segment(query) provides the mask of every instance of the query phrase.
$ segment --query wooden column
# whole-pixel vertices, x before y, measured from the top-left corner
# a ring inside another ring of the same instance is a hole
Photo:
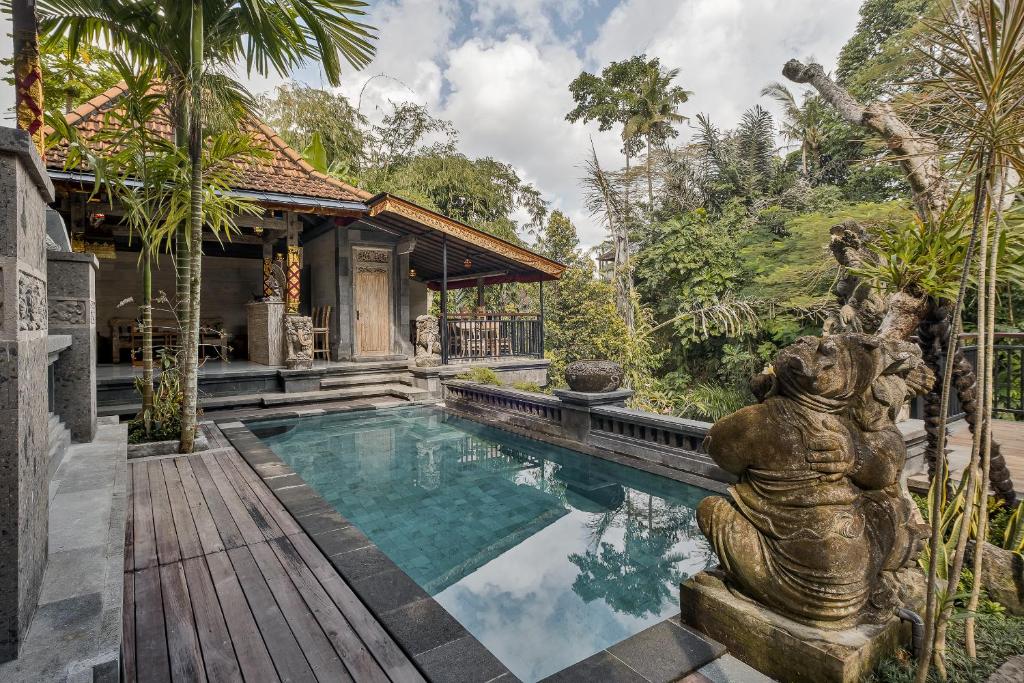
[[[442,365],[447,365],[449,360],[448,323],[447,317],[448,267],[447,234],[442,234],[442,274],[441,289],[440,312],[440,325],[442,352]]]

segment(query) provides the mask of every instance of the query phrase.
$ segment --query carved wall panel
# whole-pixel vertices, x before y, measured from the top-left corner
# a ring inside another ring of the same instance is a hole
[[[25,272],[18,272],[18,294],[19,300],[18,329],[22,331],[46,330],[47,325],[46,283],[36,277]]]

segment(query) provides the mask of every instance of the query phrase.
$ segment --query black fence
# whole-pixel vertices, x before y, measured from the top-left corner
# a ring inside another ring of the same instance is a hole
[[[995,333],[994,372],[994,396],[993,415],[997,418],[1015,420],[1024,420],[1024,333]],[[981,370],[977,365],[976,334],[966,334],[961,336],[964,347],[964,353],[980,377]],[[949,414],[951,419],[959,419],[964,417],[964,411],[954,391],[950,396]],[[921,398],[913,402],[912,417],[922,417]]]
[[[512,314],[450,315],[443,321],[446,331],[447,348],[446,360],[478,359],[508,357],[543,357],[544,339],[543,316],[535,313],[510,313]]]

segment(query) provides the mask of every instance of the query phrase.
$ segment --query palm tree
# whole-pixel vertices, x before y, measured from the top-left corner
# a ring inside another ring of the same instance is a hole
[[[820,168],[820,154],[819,150],[825,135],[823,124],[824,108],[819,98],[813,97],[805,98],[803,104],[799,104],[791,91],[782,83],[774,82],[762,89],[761,94],[772,98],[782,105],[784,117],[781,130],[784,137],[791,142],[798,142],[801,147],[801,171],[805,179],[810,179],[812,161],[815,168]]]
[[[176,268],[179,315],[185,326],[181,452],[192,452],[197,422],[197,379],[203,222],[202,151],[204,139],[203,125],[210,109],[235,111],[252,106],[244,90],[222,72],[226,65],[244,62],[249,73],[287,75],[307,60],[318,61],[330,84],[339,85],[343,60],[358,69],[368,64],[373,54],[372,29],[358,20],[367,4],[359,0],[144,0],[129,3],[119,0],[38,0],[40,24],[52,37],[66,36],[73,51],[82,43],[101,43],[124,51],[141,62],[157,65],[161,79],[165,83],[178,146],[187,149],[191,171],[191,216],[176,236]]]
[[[677,135],[674,125],[686,121],[686,117],[675,112],[678,106],[686,102],[692,93],[678,86],[672,86],[671,82],[679,75],[679,68],[665,71],[656,66],[649,71],[642,83],[639,92],[631,96],[628,108],[632,113],[623,126],[622,137],[624,142],[639,137],[644,138],[647,150],[646,171],[648,190],[649,210],[653,210],[654,201],[653,194],[652,147],[654,143],[661,143]]]

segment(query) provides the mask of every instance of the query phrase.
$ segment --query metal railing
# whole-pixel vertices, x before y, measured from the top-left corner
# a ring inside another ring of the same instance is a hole
[[[535,313],[505,313],[501,314],[450,314],[442,321],[446,334],[446,360],[460,360],[511,357],[543,357],[544,340],[543,315]]]
[[[993,415],[998,419],[1024,420],[1024,333],[995,333],[994,379],[994,396]],[[977,366],[977,356],[976,333],[966,333],[961,335],[964,354],[979,376],[981,371]],[[964,419],[965,413],[955,390],[950,396],[949,415],[951,420]],[[919,418],[923,416],[922,398],[918,397],[912,404],[911,417]],[[943,363],[940,359],[940,368]]]
[[[994,385],[993,390],[994,398],[993,413],[995,417],[1024,420],[1024,333],[996,333],[994,349]],[[980,374],[981,369],[977,367],[977,345],[964,346],[965,353]],[[961,336],[966,342],[975,338],[974,333]]]

